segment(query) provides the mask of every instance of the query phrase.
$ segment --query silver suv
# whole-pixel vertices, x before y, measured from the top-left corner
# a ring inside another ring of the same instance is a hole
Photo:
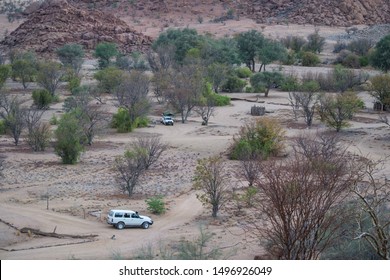
[[[109,211],[107,218],[107,223],[111,225],[112,225],[118,229],[123,229],[126,227],[141,227],[145,229],[146,229],[150,228],[148,227],[153,224],[153,220],[150,218],[146,216],[139,215],[138,212],[130,210],[118,210],[114,209]]]

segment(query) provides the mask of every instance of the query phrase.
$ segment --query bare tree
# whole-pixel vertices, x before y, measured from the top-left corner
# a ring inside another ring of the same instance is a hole
[[[0,117],[4,119],[6,128],[9,132],[13,138],[15,145],[18,145],[21,134],[26,125],[25,120],[25,109],[21,107],[21,102],[15,97],[10,99],[4,92],[0,92]]]
[[[290,95],[293,102],[297,107],[302,109],[302,114],[308,127],[310,128],[312,124],[313,119],[317,102],[317,96],[316,92],[320,89],[318,83],[311,81],[312,82],[307,82],[303,84],[299,92],[292,92]]]
[[[169,45],[159,46],[156,48],[155,52],[149,51],[147,54],[147,59],[150,67],[154,73],[163,70],[167,70],[173,66],[175,62],[175,46],[174,46],[170,44]]]
[[[0,156],[0,178],[4,177],[3,171],[5,167],[5,156],[1,155]]]
[[[63,106],[65,111],[69,112],[73,111],[76,116],[85,135],[88,145],[92,145],[93,140],[98,133],[102,131],[104,127],[106,127],[110,119],[110,115],[100,106],[91,102],[93,97],[91,93],[92,89],[89,87],[82,87],[80,91],[75,94],[71,97],[67,98]]]
[[[208,125],[208,124],[210,117],[214,115],[216,104],[215,99],[212,94],[208,94],[210,95],[203,96],[199,98],[198,106],[194,107],[194,111],[200,115],[202,119],[203,120],[202,125]]]
[[[155,136],[147,137],[142,137],[138,138],[133,148],[143,150],[143,153],[144,157],[143,157],[145,169],[147,169],[156,162],[164,151],[168,148],[167,144],[161,142],[161,137],[157,135],[153,135]]]
[[[117,174],[116,179],[120,187],[123,191],[128,193],[129,197],[131,197],[139,181],[140,176],[144,173],[145,169],[144,160],[144,152],[140,150],[133,150],[131,151],[126,151],[124,156],[116,158],[114,168]]]
[[[200,160],[199,160],[195,171],[194,188],[202,192],[197,196],[200,201],[206,206],[212,206],[212,217],[216,218],[219,211],[229,199],[228,192],[227,174],[224,170],[225,166],[224,165],[221,157],[216,156]]]
[[[360,214],[358,217],[358,236],[354,239],[362,239],[366,240],[380,258],[386,260],[390,260],[390,213],[389,209],[390,197],[390,180],[384,175],[381,176],[385,170],[385,164],[384,160],[374,161],[367,160],[365,166],[364,174],[366,180],[351,187],[351,191],[355,194],[360,205]]]
[[[260,214],[264,215],[266,222],[265,227],[256,221],[249,226],[261,237],[265,238],[268,242],[267,250],[276,258],[285,259],[317,259],[323,250],[330,244],[335,230],[343,222],[341,209],[337,206],[348,194],[348,190],[358,179],[357,173],[351,169],[344,150],[340,150],[336,153],[329,153],[311,149],[304,153],[298,145],[293,156],[285,161],[273,161],[262,164],[262,177],[257,180],[255,184],[259,191],[255,217]],[[317,143],[310,146],[316,147]]]
[[[49,91],[49,93],[53,96],[54,96],[56,91],[60,84],[61,80],[64,76],[66,72],[62,68],[61,64],[58,63],[53,61],[48,61],[46,62],[42,62],[38,64],[38,67],[37,82],[40,86]]]
[[[203,71],[202,67],[198,64],[191,64],[183,66],[179,69],[175,71],[171,79],[172,83],[172,86],[168,93],[167,99],[170,104],[181,114],[182,122],[185,123],[190,115],[192,110],[198,105],[200,98],[202,94],[204,82],[203,81]]]
[[[128,111],[131,121],[134,122],[137,117],[143,116],[149,111],[150,107],[150,102],[147,96],[149,91],[150,81],[149,77],[144,73],[136,71],[133,71],[125,77],[122,82],[115,91],[116,98],[119,106],[124,108]]]
[[[42,116],[45,111],[38,110],[28,109],[25,115],[25,120],[28,131],[27,138],[27,142],[31,148],[35,151],[44,151],[48,145],[51,137],[51,132],[49,124],[43,123],[41,121]]]
[[[379,116],[379,120],[380,122],[385,124],[389,126],[390,128],[390,120],[388,116],[384,114],[383,114]]]

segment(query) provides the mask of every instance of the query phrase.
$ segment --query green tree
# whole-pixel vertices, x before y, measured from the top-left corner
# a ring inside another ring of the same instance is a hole
[[[65,113],[59,121],[57,129],[55,131],[55,136],[57,141],[55,145],[55,151],[58,156],[61,157],[63,164],[75,164],[79,159],[81,154],[84,150],[83,141],[84,143],[84,134],[78,120],[74,114],[70,113]]]
[[[189,50],[195,48],[199,49],[204,41],[203,36],[199,35],[195,29],[183,28],[185,29],[169,29],[165,32],[161,33],[157,39],[153,42],[152,48],[155,50],[162,46],[169,49],[169,46],[174,46],[175,56],[175,61],[180,64],[182,64]]]
[[[37,82],[41,87],[45,89],[50,93],[52,97],[54,97],[57,89],[60,84],[61,80],[65,75],[65,72],[61,64],[58,63],[53,61],[43,61],[45,62],[40,62],[38,65]]]
[[[390,108],[390,74],[383,74],[385,75],[380,75],[374,76],[371,80],[371,84],[369,87],[369,92],[376,100],[378,102],[382,105],[382,110],[389,108]]]
[[[25,53],[17,54],[12,61],[11,65],[12,69],[12,74],[14,78],[19,79],[22,83],[23,87],[26,89],[28,85],[28,82],[30,82],[34,81],[34,77],[36,76],[37,70],[37,63],[36,58],[34,54],[30,52]]]
[[[287,51],[285,47],[280,43],[276,41],[265,39],[264,42],[263,46],[257,51],[257,55],[261,64],[259,70],[260,73],[263,68],[265,72],[266,71],[265,66],[266,68],[266,65],[271,63],[275,61],[283,61],[287,56]]]
[[[11,73],[11,68],[7,65],[0,65],[0,90],[3,87],[7,79],[10,75]]]
[[[353,116],[361,107],[362,101],[358,97],[355,92],[349,91],[351,92],[338,93],[334,95],[327,93],[320,95],[319,102],[319,107],[318,107],[321,120],[325,122],[329,127],[335,128],[338,133],[343,127],[349,127],[349,121]]]
[[[385,72],[387,72],[390,68],[390,35],[386,35],[388,36],[383,37],[376,45],[374,50],[371,56],[371,62],[373,66]]]
[[[98,84],[98,88],[104,92],[110,93],[114,93],[115,91],[123,81],[125,76],[125,72],[115,67],[107,67],[101,70],[100,70],[94,74],[94,78],[99,82]]]
[[[200,56],[206,63],[208,65],[216,63],[221,64],[225,64],[231,66],[235,64],[239,64],[240,60],[238,56],[237,41],[231,38],[226,38],[216,39],[210,36],[205,36],[205,42],[201,45],[200,50]]]
[[[272,72],[262,72],[254,74],[250,79],[250,80],[252,87],[256,88],[260,88],[264,87],[265,89],[265,97],[268,97],[269,92],[272,87],[278,86],[282,84],[283,82],[284,76],[279,72],[274,71]]]
[[[98,44],[95,49],[94,55],[97,59],[98,57],[99,69],[103,69],[109,66],[110,64],[110,60],[119,54],[118,53],[118,52],[116,44],[112,43],[104,42]]]
[[[77,74],[79,74],[82,65],[84,60],[84,55],[85,55],[84,51],[83,46],[82,46],[78,44],[67,44],[63,46],[56,50],[56,53],[59,59],[64,66],[73,69],[73,71]]]
[[[226,80],[228,74],[230,69],[228,65],[216,62],[207,67],[207,75],[206,79],[211,83],[215,92],[218,93],[220,88]]]
[[[255,70],[255,60],[259,50],[264,46],[265,39],[262,34],[255,30],[251,30],[246,32],[240,33],[236,36],[237,46],[238,51],[240,60],[250,69],[254,72]]]

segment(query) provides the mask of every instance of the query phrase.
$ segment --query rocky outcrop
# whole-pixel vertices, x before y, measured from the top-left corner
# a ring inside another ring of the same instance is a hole
[[[123,21],[110,14],[105,13],[97,10],[92,11],[77,7],[65,0],[50,0],[44,2],[40,7],[30,14],[25,22],[21,24],[18,28],[7,36],[0,44],[9,48],[34,50],[39,53],[52,53],[59,47],[68,43],[77,43],[82,45],[88,50],[94,49],[97,44],[101,42],[111,42],[116,43],[122,52],[145,51],[150,47],[152,40],[151,38],[135,31],[131,28]]]
[[[364,24],[368,25],[377,24],[390,23],[390,4],[388,0],[304,0],[300,1],[288,0],[248,0],[241,4],[242,7],[240,12],[254,19],[258,22],[265,23],[285,23],[310,24],[336,26],[347,26]]]

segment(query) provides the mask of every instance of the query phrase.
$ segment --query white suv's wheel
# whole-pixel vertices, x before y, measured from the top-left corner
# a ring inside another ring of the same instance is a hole
[[[124,229],[125,226],[123,222],[120,222],[116,225],[117,229],[121,230]]]
[[[149,223],[148,222],[144,222],[142,225],[142,226],[144,229],[148,229],[149,227]]]

